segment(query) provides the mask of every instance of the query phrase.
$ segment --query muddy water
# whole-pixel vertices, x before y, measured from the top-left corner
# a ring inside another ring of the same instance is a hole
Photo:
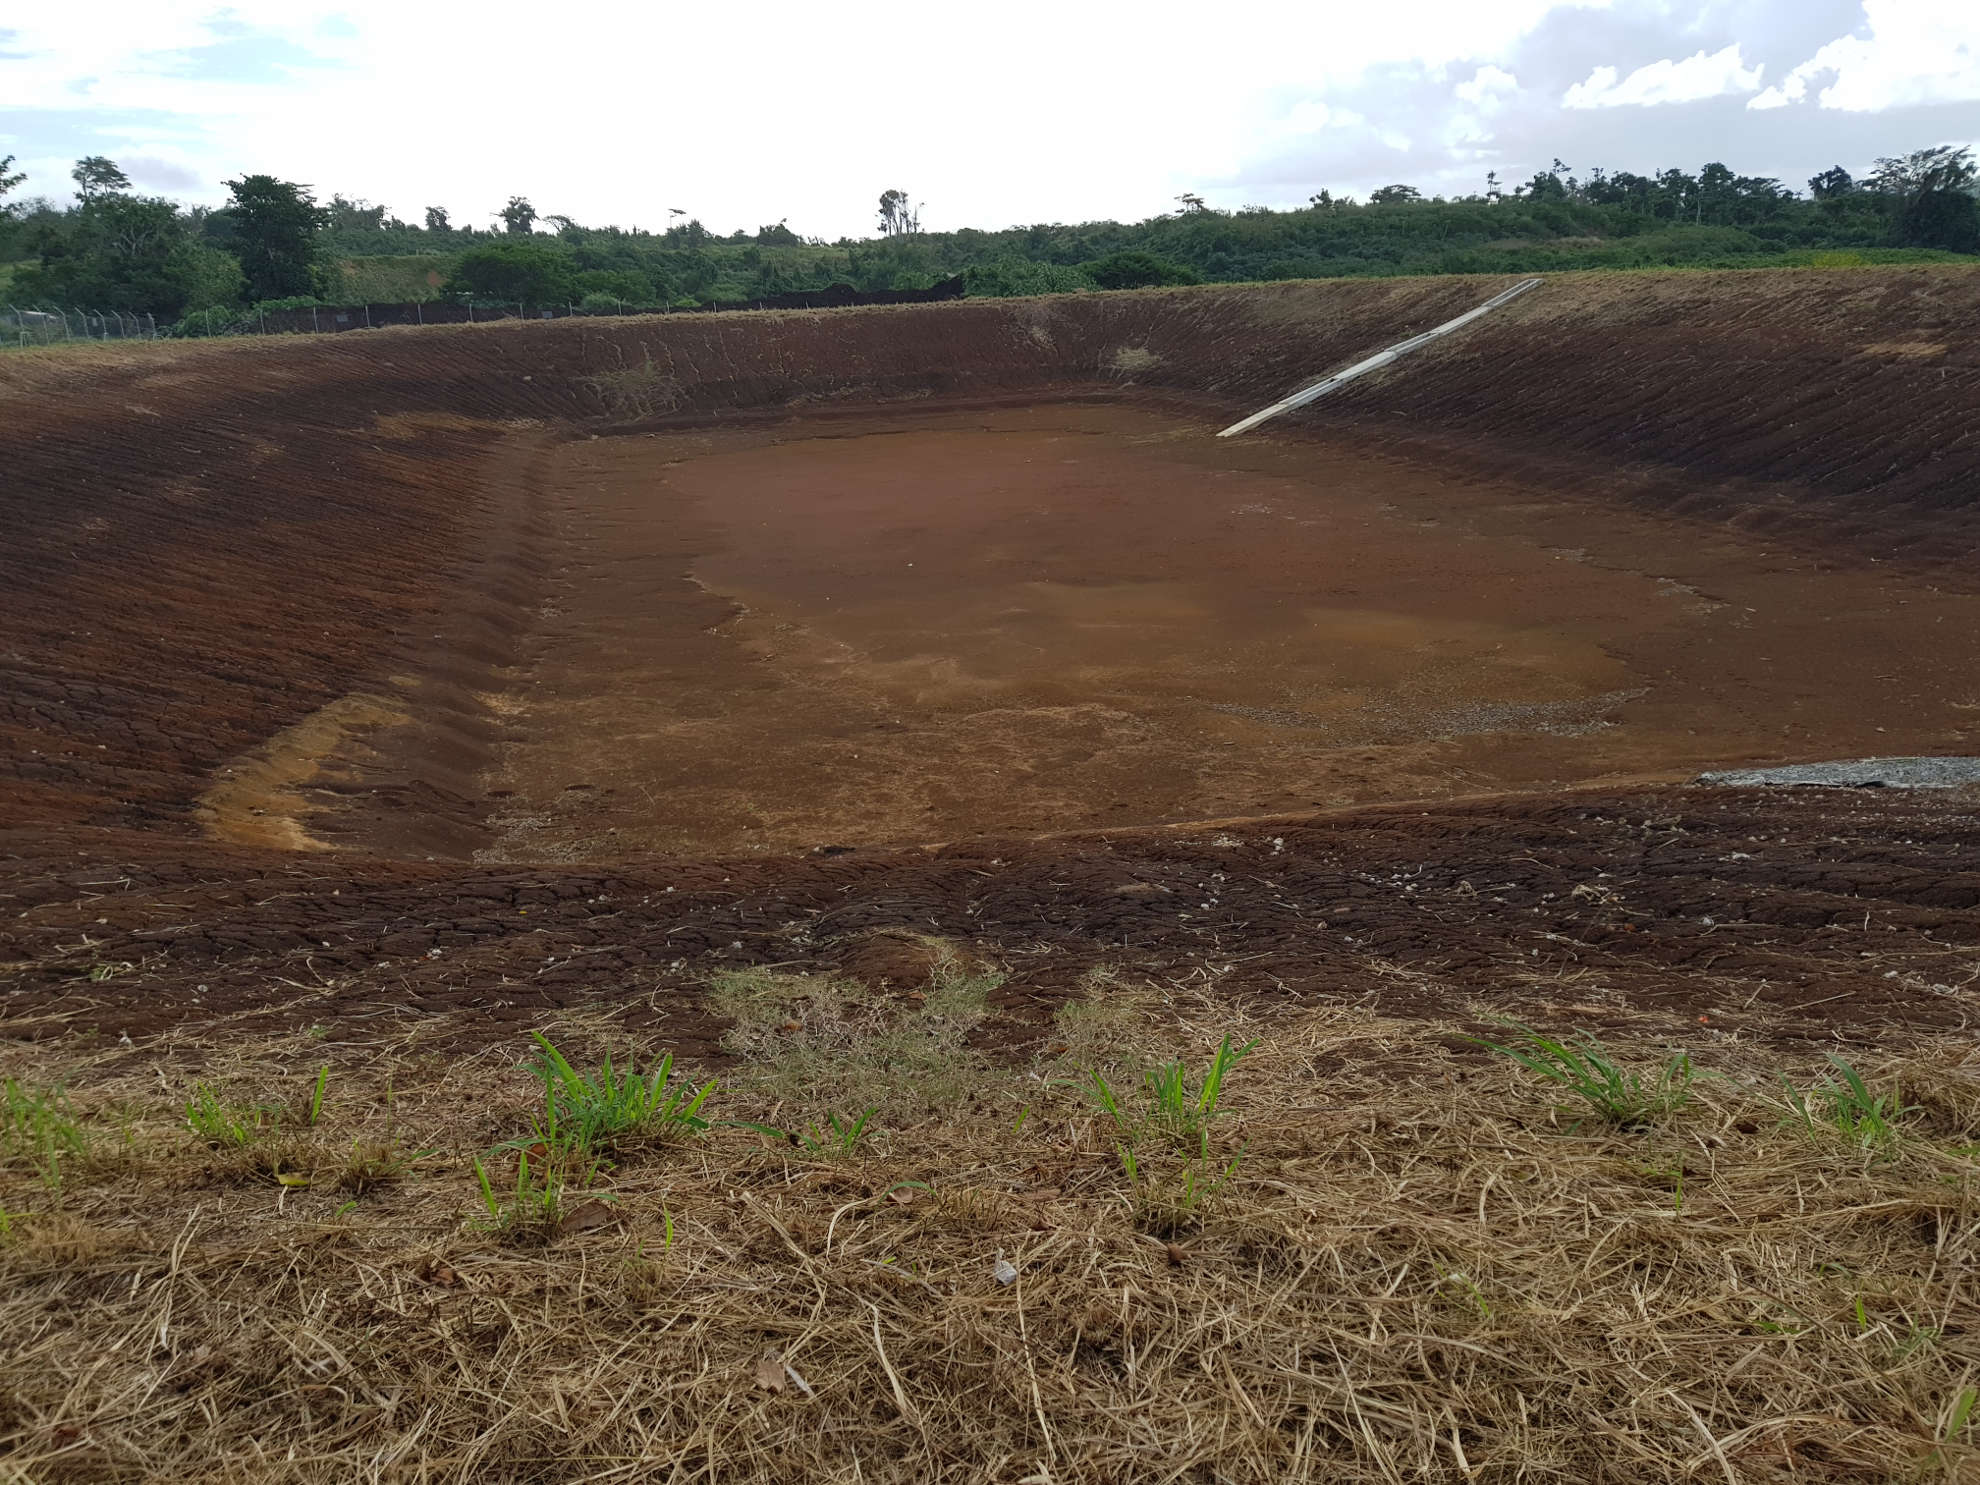
[[[562,449],[553,468],[554,581],[504,706],[520,727],[498,778],[502,857],[787,849],[1149,823],[1689,771],[1704,764],[1842,752],[1959,750],[1980,717],[1980,603],[1878,572],[1832,572],[1730,532],[1619,514],[1602,500],[1603,480],[1537,490],[1313,442],[1219,442],[1173,416],[1111,405],[954,411],[583,442]]]

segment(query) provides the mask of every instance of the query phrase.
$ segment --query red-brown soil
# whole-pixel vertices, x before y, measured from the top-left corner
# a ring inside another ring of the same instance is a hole
[[[1740,532],[1619,512],[1590,479],[1564,489],[1360,450],[1352,441],[1215,440],[1213,426],[1165,410],[1062,404],[885,415],[568,443],[546,464],[549,561],[542,608],[499,701],[518,738],[503,754],[490,860],[593,859],[639,849],[690,855],[914,842],[1312,810],[1380,800],[1542,789],[1597,780],[1687,779],[1702,767],[1749,760],[1980,749],[1980,594],[1871,565],[1848,570]]]
[[[1980,962],[1980,841],[1970,797],[1721,793],[1671,783],[1707,763],[1974,749],[1980,380],[1971,336],[1980,276],[1924,271],[1559,279],[1473,331],[1247,442],[1207,437],[1227,417],[1483,297],[1485,281],[1331,284],[636,323],[525,325],[13,359],[0,364],[0,974],[17,1034],[137,1033],[182,1020],[387,1027],[445,1017],[449,1035],[505,1034],[559,1006],[612,1006],[711,1051],[697,988],[712,968],[751,963],[870,968],[876,931],[953,936],[1014,970],[993,1037],[1017,1037],[1095,965],[1266,996],[1342,997],[1460,1017],[1551,1007],[1584,1023],[1641,1013],[1724,1034],[1855,1036],[1967,1024]]]

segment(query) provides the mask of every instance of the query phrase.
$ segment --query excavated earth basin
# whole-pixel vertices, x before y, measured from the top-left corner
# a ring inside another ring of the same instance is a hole
[[[498,326],[12,358],[0,366],[6,444],[0,564],[0,968],[11,1035],[334,1024],[349,1038],[510,1036],[560,1009],[598,1010],[713,1055],[700,989],[716,968],[778,963],[905,985],[927,971],[919,934],[961,939],[1013,970],[984,1041],[1023,1042],[1094,967],[1237,995],[1337,999],[1472,1024],[1496,1011],[1786,1039],[1912,1035],[1966,1025],[1980,997],[1980,839],[1972,787],[1911,798],[1690,788],[1702,768],[1980,751],[1980,366],[1970,338],[1980,279],[1957,270],[1562,278],[1419,357],[1238,441],[1215,430],[1306,378],[1454,314],[1501,285],[1481,280],[1295,285],[799,314]]]
[[[1214,426],[1166,412],[1098,403],[800,419],[773,429],[655,434],[564,444],[547,463],[546,592],[499,703],[516,730],[495,771],[492,860],[593,859],[639,849],[694,854],[797,850],[1138,825],[1691,773],[1718,760],[1889,747],[1956,752],[1980,736],[1980,596],[1874,568],[1849,571],[1740,533],[1645,519],[1536,482],[1473,477],[1353,446],[1213,438]]]

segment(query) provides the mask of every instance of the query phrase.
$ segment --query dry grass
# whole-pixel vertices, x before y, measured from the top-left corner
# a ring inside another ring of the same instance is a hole
[[[660,371],[653,363],[649,351],[641,365],[621,365],[618,369],[580,378],[581,383],[595,393],[606,417],[617,420],[647,418],[673,411],[681,402],[683,390],[678,381]]]
[[[1952,1480],[1977,1478],[1980,1058],[1926,1046],[1874,1074],[1904,1077],[1902,1134],[1877,1150],[1785,1123],[1779,1074],[1805,1085],[1823,1073],[1732,1042],[1694,1047],[1705,1070],[1688,1105],[1644,1132],[1580,1127],[1529,1074],[1432,1028],[1338,1010],[1259,1018],[1227,1004],[1142,1000],[1123,1018],[1103,987],[1039,1061],[1009,1066],[965,1046],[960,973],[890,1010],[842,987],[762,978],[725,986],[756,1061],[725,1070],[712,1118],[823,1117],[861,1065],[893,1077],[903,1036],[920,1071],[954,1062],[944,1097],[918,1105],[893,1084],[883,1129],[849,1158],[826,1161],[742,1127],[633,1151],[562,1200],[530,1246],[484,1222],[471,1162],[526,1129],[538,1092],[523,1045],[443,1056],[411,1046],[160,1044],[91,1052],[15,1044],[0,1071],[41,1087],[61,1080],[87,1144],[52,1186],[19,1147],[0,1166],[0,1479],[759,1480]],[[1149,1199],[1187,1160],[1150,1144],[1127,1176],[1116,1135],[1069,1083],[1078,1065],[1184,1056],[1198,1069],[1225,1035],[1261,1040],[1232,1076],[1210,1146],[1237,1170],[1189,1212]],[[195,1139],[180,1112],[196,1081],[241,1106],[302,1110],[323,1060],[332,1066],[316,1120],[273,1120],[280,1160]],[[573,1056],[604,1051],[596,1026],[545,1027]],[[1614,1048],[1648,1066],[1668,1047]]]

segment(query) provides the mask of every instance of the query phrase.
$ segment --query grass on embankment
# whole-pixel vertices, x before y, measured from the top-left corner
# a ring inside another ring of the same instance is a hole
[[[1336,1007],[1269,1014],[1097,979],[1044,1045],[1015,1061],[975,1045],[995,969],[940,948],[926,985],[886,996],[837,980],[750,970],[715,981],[735,1065],[689,1072],[576,1016],[471,1056],[419,1036],[373,1046],[356,1024],[257,1046],[183,1035],[141,1048],[14,1043],[0,1141],[0,1457],[21,1477],[506,1479],[700,1474],[735,1480],[890,1479],[1971,1479],[1980,1446],[1980,1068],[1969,1046],[1929,1049],[1877,1066],[1804,1065],[1734,1039],[1688,1048],[1504,1028],[1502,1057],[1444,1029]]]
[[[439,297],[441,287],[453,271],[458,253],[342,258],[332,261],[323,297],[328,302],[341,304],[427,302]]]

